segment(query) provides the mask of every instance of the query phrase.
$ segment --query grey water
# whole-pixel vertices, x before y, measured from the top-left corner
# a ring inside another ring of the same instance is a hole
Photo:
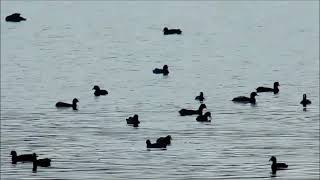
[[[63,180],[112,179],[300,179],[319,179],[319,1],[163,1],[1,1],[1,179],[59,179]],[[32,163],[11,164],[10,150],[16,150],[18,154],[36,152],[40,158],[52,158],[52,166],[48,168],[39,167],[37,173],[32,173]],[[198,123],[195,116],[180,117],[178,111],[182,108],[197,109],[200,103],[193,99],[200,91],[204,92],[207,110],[212,113],[213,119],[211,123]],[[230,101],[237,96],[247,96],[259,86],[272,87],[274,81],[280,81],[280,94],[262,93],[257,96],[257,105],[237,104]],[[164,151],[147,151],[145,141],[149,138],[153,143],[159,136],[172,135],[172,144]],[[290,167],[272,176],[269,159],[273,154],[279,161],[287,163]],[[71,109],[57,109],[54,104],[59,101],[71,102],[73,98],[78,98],[78,112]],[[17,23],[4,22],[5,16],[19,11],[28,21]],[[127,126],[125,119],[137,113],[141,122],[138,128]],[[95,84],[108,90],[109,95],[95,98],[92,89]],[[161,30],[165,27],[182,29],[182,35],[164,36]],[[161,67],[168,63],[170,74],[166,76],[152,74],[152,69]],[[312,103],[305,112],[299,103],[305,92]]]

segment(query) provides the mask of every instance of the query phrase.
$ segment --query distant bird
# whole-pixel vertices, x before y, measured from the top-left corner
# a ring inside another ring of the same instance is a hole
[[[36,153],[33,153],[33,170],[34,172],[38,170],[37,169],[38,166],[43,167],[47,167],[51,166],[51,159],[46,158],[42,159],[37,159],[37,157]]]
[[[204,101],[205,98],[204,97],[203,92],[200,92],[200,95],[195,97],[195,100],[199,100],[200,102]]]
[[[205,104],[201,104],[198,109],[199,110],[191,110],[185,109],[181,109],[179,112],[181,116],[193,115],[198,114],[198,115],[202,115],[203,111],[204,108],[205,110],[206,106]]]
[[[132,117],[130,117],[126,119],[128,125],[129,124],[135,126],[133,127],[138,127],[138,124],[140,124],[140,121],[138,119],[138,115],[136,114]]]
[[[305,107],[309,104],[311,104],[311,101],[308,99],[307,98],[306,94],[303,94],[303,100],[299,103],[303,105],[303,107]]]
[[[95,90],[94,94],[95,96],[106,95],[109,93],[107,92],[109,91],[100,89],[100,87],[96,85],[95,85],[92,90]]]
[[[160,144],[171,145],[171,141],[172,139],[170,135],[169,135],[165,137],[162,137],[158,138],[156,142]]]
[[[179,34],[181,34],[183,32],[179,29],[168,29],[166,26],[163,30],[164,35]]]
[[[169,73],[168,69],[168,65],[164,65],[163,68],[164,69],[155,68],[153,71],[154,74],[159,74],[168,75]]]
[[[22,14],[18,13],[13,13],[15,14],[12,14],[6,17],[5,20],[9,22],[16,22],[25,21],[26,19],[26,18],[19,16]]]
[[[242,103],[248,103],[255,104],[256,102],[255,96],[258,96],[256,92],[252,92],[250,95],[250,99],[249,97],[241,96],[237,97],[232,99],[232,101]]]
[[[77,102],[79,102],[78,99],[74,98],[72,102],[72,104],[61,102],[57,102],[56,105],[57,108],[71,107],[74,109],[72,110],[77,110]]]
[[[269,161],[272,161],[272,163],[271,167],[272,173],[276,173],[277,170],[283,170],[289,167],[288,166],[288,165],[284,163],[277,163],[277,160],[275,156],[272,156]]]
[[[202,122],[211,122],[211,113],[209,112],[207,112],[203,115],[199,115],[196,119],[197,121]]]
[[[146,140],[147,147],[148,149],[151,148],[158,148],[165,149],[167,145],[162,143],[157,143],[151,144],[150,140],[148,140],[150,139]]]
[[[278,86],[280,86],[279,82],[274,82],[274,84],[273,88],[265,87],[259,87],[256,89],[258,93],[263,92],[274,92],[274,94],[276,94],[280,91],[279,90]]]
[[[23,154],[18,156],[16,152],[17,151],[11,151],[12,160],[12,164],[16,164],[18,162],[33,162],[33,154]]]

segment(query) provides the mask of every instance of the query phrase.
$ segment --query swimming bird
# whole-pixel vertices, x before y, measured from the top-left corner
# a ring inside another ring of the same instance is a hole
[[[179,29],[168,29],[166,26],[163,30],[164,35],[179,34],[181,34],[183,32]]]
[[[274,84],[273,88],[265,87],[259,87],[256,89],[258,93],[261,92],[274,92],[274,94],[276,94],[280,91],[279,90],[278,86],[280,86],[279,82],[274,82]]]
[[[107,92],[109,91],[100,89],[100,87],[96,85],[95,85],[92,90],[95,90],[94,94],[95,96],[106,95],[109,93]]]
[[[167,145],[162,143],[157,143],[151,144],[150,140],[148,140],[150,139],[146,140],[147,148],[158,148],[165,149]]]
[[[162,144],[171,145],[171,141],[172,139],[170,135],[169,135],[165,137],[162,137],[158,138],[156,142],[160,144]]]
[[[72,102],[72,104],[61,102],[57,102],[56,105],[57,108],[70,107],[74,108],[73,109],[73,110],[77,110],[77,102],[79,102],[78,99],[74,98]]]
[[[284,163],[277,163],[277,160],[275,156],[272,156],[269,161],[272,161],[271,169],[273,173],[276,173],[277,170],[283,170],[289,167],[288,166],[288,165]]]
[[[37,157],[36,153],[33,153],[33,171],[37,171],[37,167],[39,166],[42,167],[47,167],[51,166],[51,159],[46,158],[42,159],[37,159]]]
[[[164,69],[155,68],[153,71],[154,74],[159,74],[168,75],[169,73],[168,69],[168,65],[164,65],[163,68]]]
[[[12,164],[16,164],[18,162],[32,162],[34,157],[33,158],[33,154],[23,154],[18,156],[16,152],[17,151],[11,151],[12,160]]]
[[[200,102],[204,101],[205,98],[204,97],[203,92],[200,92],[200,95],[195,97],[195,100],[199,100]]]
[[[138,127],[138,124],[140,124],[140,121],[138,119],[138,115],[136,114],[132,117],[130,117],[126,119],[128,125],[129,124],[135,126],[133,127]]]
[[[303,100],[299,103],[303,105],[303,107],[305,107],[309,104],[311,104],[311,101],[307,99],[307,98],[306,94],[303,94]]]
[[[211,119],[211,113],[209,112],[207,112],[203,115],[199,115],[196,119],[197,121],[202,122],[211,122],[212,117]]]
[[[237,97],[232,99],[232,101],[242,103],[248,103],[255,104],[256,102],[255,96],[258,96],[256,92],[252,92],[250,95],[250,99],[249,97],[241,96]]]
[[[18,13],[14,13],[10,15],[5,18],[6,21],[11,22],[16,22],[25,21],[26,19],[26,18],[19,16],[22,14]]]
[[[198,114],[198,115],[202,115],[203,109],[207,108],[206,107],[206,106],[205,104],[201,104],[198,109],[199,110],[191,110],[185,109],[181,109],[179,112],[181,116],[193,115]]]

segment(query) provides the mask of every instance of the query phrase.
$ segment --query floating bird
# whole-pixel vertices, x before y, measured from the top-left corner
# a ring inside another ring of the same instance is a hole
[[[172,139],[170,135],[169,135],[165,137],[162,137],[158,138],[156,142],[160,144],[171,145],[171,141]]]
[[[195,100],[199,100],[200,102],[204,101],[205,98],[204,97],[203,92],[200,92],[200,95],[195,97]]]
[[[276,94],[280,91],[279,90],[278,86],[280,86],[279,82],[274,82],[274,88],[264,87],[259,87],[256,89],[258,93],[263,92],[274,92],[274,94]]]
[[[95,85],[92,90],[95,90],[94,94],[95,96],[106,95],[109,93],[107,92],[109,91],[100,89],[100,87],[96,85]]]
[[[255,104],[256,102],[255,96],[258,96],[256,92],[252,92],[250,95],[250,99],[249,97],[241,96],[237,97],[232,99],[232,101],[242,103],[248,103]]]
[[[138,124],[140,124],[140,121],[138,119],[138,115],[136,114],[132,117],[130,117],[126,119],[128,125],[129,124],[135,126],[133,127],[138,127]]]
[[[211,122],[212,117],[211,119],[211,113],[209,112],[207,112],[203,115],[199,115],[196,119],[197,121],[202,122]]]
[[[16,164],[18,162],[33,162],[33,154],[23,154],[18,156],[16,152],[17,151],[11,151],[12,160],[12,164]]]
[[[77,102],[79,102],[78,99],[74,98],[72,102],[72,104],[61,102],[57,102],[56,105],[57,108],[71,107],[74,109],[72,110],[77,110]]]
[[[269,161],[272,161],[272,163],[271,167],[272,173],[276,173],[277,170],[283,170],[289,167],[288,166],[288,165],[284,163],[277,163],[277,160],[275,156],[272,156]]]
[[[168,65],[164,65],[163,68],[164,69],[155,68],[153,71],[154,74],[159,74],[168,75],[169,73],[168,69]]]
[[[179,34],[181,34],[183,32],[179,29],[168,29],[166,26],[163,30],[164,35]]]
[[[303,107],[305,107],[309,104],[311,104],[311,101],[307,99],[307,98],[306,94],[303,94],[303,100],[299,103],[303,105]]]
[[[9,22],[17,22],[24,21],[27,19],[20,16],[22,14],[18,13],[13,13],[15,14],[12,14],[6,17],[5,20]]]
[[[193,115],[198,114],[198,115],[202,115],[203,109],[207,108],[206,107],[206,105],[204,104],[202,104],[200,105],[198,110],[193,110],[181,109],[179,112],[181,116]]]
[[[150,139],[146,140],[147,147],[148,149],[151,148],[158,148],[165,149],[167,145],[162,143],[157,143],[151,144],[150,140],[148,140]]]
[[[37,159],[37,157],[36,153],[33,153],[33,170],[34,172],[38,170],[37,169],[38,166],[43,167],[47,167],[51,166],[51,159],[46,158],[42,159]]]

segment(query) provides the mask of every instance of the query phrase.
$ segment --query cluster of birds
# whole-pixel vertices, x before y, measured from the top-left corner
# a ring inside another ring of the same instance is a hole
[[[33,172],[37,171],[37,166],[45,167],[49,167],[51,164],[51,159],[46,158],[42,159],[37,159],[36,153],[31,154],[27,154],[17,155],[16,151],[11,151],[12,160],[12,164],[16,164],[18,162],[33,162]],[[200,122],[211,122],[212,118],[210,112],[203,113],[207,106],[202,102],[205,100],[203,92],[200,92],[199,96],[196,96],[195,99],[201,103],[197,110],[182,109],[178,112],[182,116],[194,115],[198,115],[196,120]],[[256,102],[255,97],[259,95],[256,93],[267,92],[272,92],[275,94],[279,93],[279,82],[274,82],[273,88],[265,87],[258,87],[255,92],[251,92],[250,97],[240,96],[236,97],[232,99],[233,102],[244,103],[248,103],[255,104]],[[146,140],[146,146],[148,150],[155,148],[165,150],[167,146],[172,144],[171,143],[172,138],[169,134],[168,136],[158,138],[155,143],[151,143],[149,139]],[[284,163],[277,163],[277,160],[275,156],[272,156],[269,161],[272,161],[271,169],[273,174],[278,170],[285,169],[289,166]],[[73,110],[77,110],[77,103],[80,101],[76,98],[74,98],[71,103],[59,102],[55,103],[57,108],[67,108],[72,107]],[[140,125],[139,116],[136,114],[126,119],[127,124],[137,128]],[[5,20],[11,22],[16,22],[25,21],[25,18],[21,17],[19,13],[14,13],[14,14],[7,16]],[[161,74],[165,75],[165,76],[169,74],[168,65],[164,65],[162,69],[160,68],[155,68],[153,71],[154,74]],[[108,91],[99,88],[101,87],[95,85],[92,90],[95,90],[94,95],[97,96],[103,96],[108,95]],[[183,32],[179,29],[168,29],[166,26],[163,30],[163,34],[166,35],[177,34],[179,35]],[[307,99],[306,94],[303,94],[303,98],[300,104],[302,104],[304,108],[309,104],[311,104],[311,101]]]
[[[38,166],[43,167],[47,167],[51,166],[51,159],[46,158],[42,159],[37,159],[37,157],[36,153],[31,154],[27,154],[17,155],[16,151],[11,151],[12,160],[12,164],[17,164],[17,162],[32,162],[33,164],[33,169],[32,167],[33,172],[36,172]]]

